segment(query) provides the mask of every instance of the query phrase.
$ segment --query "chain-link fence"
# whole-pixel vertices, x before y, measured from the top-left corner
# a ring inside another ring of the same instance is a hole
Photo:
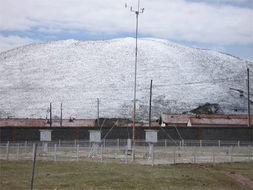
[[[134,163],[155,165],[160,164],[191,163],[210,163],[233,162],[248,162],[253,161],[253,142],[237,141],[205,140],[167,140],[169,139],[160,140],[156,143],[148,143],[143,140],[137,140],[133,143],[130,139],[103,139],[100,143],[96,143],[85,140],[64,141],[40,142],[6,142],[0,144],[0,159],[11,160],[33,160],[36,145],[37,143],[37,159],[41,160],[64,161],[82,161],[80,160],[110,163]]]

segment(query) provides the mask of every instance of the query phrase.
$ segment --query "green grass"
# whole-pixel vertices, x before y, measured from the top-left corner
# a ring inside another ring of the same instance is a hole
[[[113,164],[104,164],[89,162],[64,162],[42,161],[38,161],[36,167],[36,172],[34,184],[35,189],[103,189],[167,189],[184,190],[194,189],[198,190],[213,189],[231,190],[238,189],[246,190],[247,188],[235,182],[227,176],[219,173],[211,173],[204,169],[197,167],[198,165],[185,164],[181,165],[161,166],[151,166],[135,165],[131,164],[127,165]],[[0,189],[29,189],[32,169],[32,161],[6,161],[0,160]],[[235,163],[233,164],[218,164],[214,166],[216,168],[228,171],[232,170],[253,179],[253,174],[251,170],[253,167],[253,163]],[[204,165],[207,167],[212,167],[211,165]]]

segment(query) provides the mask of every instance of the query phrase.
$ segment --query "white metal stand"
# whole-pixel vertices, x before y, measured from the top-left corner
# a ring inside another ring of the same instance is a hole
[[[153,143],[149,143],[149,148],[148,157],[148,161],[151,161],[153,167],[154,163],[154,144]]]
[[[89,156],[87,157],[92,158],[98,157],[99,153],[99,146],[100,148],[99,143],[92,143],[91,150],[90,148]]]

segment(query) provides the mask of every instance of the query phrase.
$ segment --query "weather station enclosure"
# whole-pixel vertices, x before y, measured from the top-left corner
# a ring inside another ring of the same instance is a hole
[[[99,143],[101,142],[101,131],[99,130],[91,130],[89,131],[90,137],[90,142]]]
[[[127,139],[127,151],[131,151],[132,149],[132,139]]]
[[[51,140],[51,136],[52,130],[40,130],[40,141],[45,142],[50,142]]]
[[[98,157],[99,153],[98,154],[98,149],[99,149],[101,143],[101,152],[102,152],[103,144],[102,145],[101,142],[101,131],[99,130],[91,130],[89,131],[90,137],[89,141],[92,143],[92,144],[89,155],[88,157],[91,158]]]
[[[48,130],[44,129],[46,130],[40,130],[40,141],[44,142],[43,143],[43,149],[44,153],[46,153],[47,155],[48,151],[48,141],[49,143],[52,139],[51,136],[52,130]]]
[[[151,162],[152,167],[154,164],[154,143],[157,143],[157,132],[159,131],[155,130],[145,130],[145,141],[150,144],[149,145],[148,160],[152,161]]]
[[[159,131],[155,130],[145,130],[145,141],[149,143],[157,143],[158,138],[157,137],[157,132]]]

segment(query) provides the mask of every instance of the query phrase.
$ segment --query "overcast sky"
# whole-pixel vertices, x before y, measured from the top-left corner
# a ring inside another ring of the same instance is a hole
[[[70,39],[91,40],[134,36],[135,26],[135,15],[125,8],[125,2],[129,6],[137,7],[137,0],[0,0],[0,52],[19,46],[36,42],[44,42],[54,40]],[[244,58],[253,60],[253,0],[141,0],[141,7],[145,8],[144,14],[140,15],[140,37],[153,37],[166,39],[185,45],[216,50],[232,54]]]

